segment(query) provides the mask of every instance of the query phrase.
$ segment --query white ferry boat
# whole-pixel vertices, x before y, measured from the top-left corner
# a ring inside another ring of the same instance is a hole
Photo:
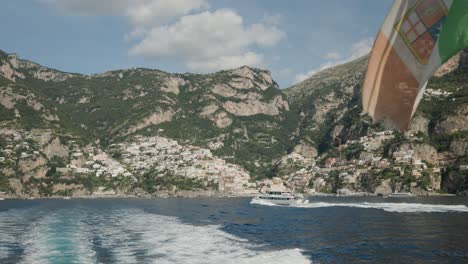
[[[310,203],[308,202],[310,201],[303,199],[305,198],[301,195],[294,194],[290,192],[289,192],[270,191],[265,194],[260,194],[257,196],[253,198],[253,202],[257,202],[262,201],[268,202],[280,205],[304,204]]]

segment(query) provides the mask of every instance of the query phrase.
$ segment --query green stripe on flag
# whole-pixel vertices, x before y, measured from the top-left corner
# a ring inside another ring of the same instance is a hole
[[[439,40],[439,50],[441,61],[441,63],[444,63],[461,50],[468,47],[468,0],[454,0],[441,32]]]

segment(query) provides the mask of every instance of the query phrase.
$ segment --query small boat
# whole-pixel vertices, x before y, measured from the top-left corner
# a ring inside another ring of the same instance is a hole
[[[5,200],[5,198],[0,197],[0,201]]]
[[[301,204],[305,204],[309,203],[309,201],[304,199],[305,198],[301,195],[294,194],[290,192],[289,192],[270,191],[265,194],[260,194],[257,196],[253,198],[253,202],[261,202],[261,201],[273,203],[279,205],[286,205]]]
[[[396,192],[388,195],[390,196],[388,197],[410,197],[414,196],[414,195],[408,192]]]

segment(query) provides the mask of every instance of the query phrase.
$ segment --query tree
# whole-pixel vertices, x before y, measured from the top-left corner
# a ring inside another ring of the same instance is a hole
[[[331,186],[331,190],[333,193],[337,193],[338,190],[341,189],[343,184],[342,181],[339,176],[339,172],[337,171],[330,171],[329,175],[328,173],[329,179],[329,181]]]

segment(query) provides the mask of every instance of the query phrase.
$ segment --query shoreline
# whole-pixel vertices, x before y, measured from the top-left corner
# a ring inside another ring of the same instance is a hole
[[[115,194],[97,193],[88,195],[66,196],[51,196],[47,197],[41,196],[1,196],[0,201],[5,200],[24,200],[47,199],[61,199],[65,200],[72,199],[103,199],[107,198],[111,199],[128,198],[140,199],[171,198],[250,198],[255,196],[257,194],[240,193],[242,194],[228,193],[211,192],[201,191],[184,191],[175,193],[163,192],[151,194]]]
[[[207,192],[188,191],[177,193],[171,193],[163,192],[150,195],[113,194],[97,194],[74,196],[58,196],[44,197],[40,196],[36,197],[12,196],[4,196],[0,197],[0,201],[9,200],[25,200],[48,199],[59,199],[63,200],[80,199],[155,199],[192,198],[249,198],[255,197],[258,194],[250,193],[252,194],[246,193],[237,194],[231,193]],[[367,194],[343,195],[324,193],[315,193],[311,194],[304,194],[305,197],[337,197],[335,198],[363,197],[398,198],[409,198],[432,197],[465,197],[461,195],[432,193],[425,195],[414,195],[403,197],[383,197],[376,194]]]

